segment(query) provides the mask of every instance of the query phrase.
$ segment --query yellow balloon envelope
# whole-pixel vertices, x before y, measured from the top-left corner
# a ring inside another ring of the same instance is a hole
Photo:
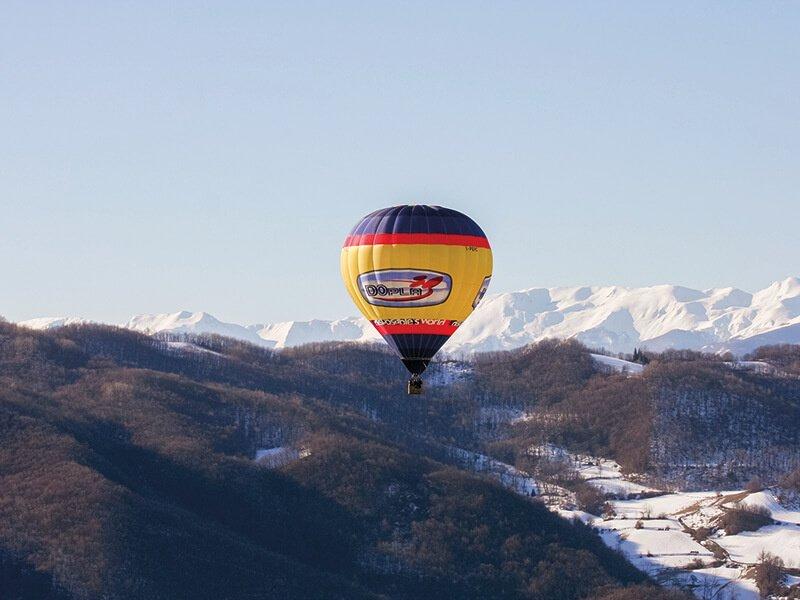
[[[435,354],[477,306],[487,290],[492,275],[492,255],[487,236],[472,219],[457,211],[436,206],[418,205],[403,205],[375,211],[359,221],[346,239],[341,254],[341,272],[346,288],[357,307],[399,355],[416,382]]]

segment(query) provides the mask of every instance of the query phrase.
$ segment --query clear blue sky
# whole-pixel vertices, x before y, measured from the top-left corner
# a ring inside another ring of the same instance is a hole
[[[491,292],[552,285],[678,283],[694,287],[733,285],[752,290],[800,271],[800,2],[359,3],[253,2],[3,2],[0,11],[0,313],[13,320],[38,316],[75,315],[117,322],[135,313],[199,309],[239,323],[354,315],[338,276],[340,243],[357,218],[374,209],[398,203],[436,203],[465,211],[483,226],[494,247],[496,266]]]

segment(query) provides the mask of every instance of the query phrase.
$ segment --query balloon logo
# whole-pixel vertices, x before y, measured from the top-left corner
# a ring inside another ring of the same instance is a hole
[[[360,220],[345,239],[340,258],[341,272],[347,291],[358,308],[397,353],[412,376],[408,389],[409,393],[419,394],[422,388],[421,376],[433,357],[479,303],[488,288],[492,271],[492,252],[486,235],[472,219],[457,211],[437,206],[417,205],[403,205],[375,211]]]

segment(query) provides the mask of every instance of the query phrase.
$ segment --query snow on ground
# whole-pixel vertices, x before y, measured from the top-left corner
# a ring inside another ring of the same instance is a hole
[[[477,412],[476,425],[480,426],[497,425],[508,423],[514,423],[526,420],[527,415],[524,411],[513,408],[498,406],[480,406]]]
[[[751,506],[762,506],[770,511],[773,519],[782,522],[800,524],[800,510],[791,510],[781,505],[778,501],[773,491],[769,490],[765,490],[747,496],[742,503]]]
[[[531,454],[570,462],[580,477],[609,494],[614,515],[603,518],[574,508],[574,497],[569,491],[536,479],[510,465],[475,452],[453,448],[452,453],[465,467],[489,475],[506,487],[524,495],[539,494],[550,509],[567,519],[578,519],[595,528],[607,546],[622,551],[631,562],[663,584],[690,588],[698,597],[722,600],[755,600],[760,598],[753,580],[744,578],[748,568],[757,562],[759,553],[764,550],[782,558],[788,567],[800,568],[800,511],[781,505],[772,489],[754,493],[741,490],[725,491],[681,492],[662,494],[622,475],[620,466],[612,460],[569,453],[562,448],[548,444],[529,448]],[[719,517],[737,502],[767,507],[778,524],[763,527],[757,531],[728,536],[719,530],[702,543],[693,538],[693,530],[703,527],[715,529]],[[628,498],[630,494],[641,494],[649,497],[614,500],[612,494]]]
[[[763,550],[781,558],[788,567],[800,567],[800,527],[794,524],[766,525],[755,532],[743,532],[736,535],[724,535],[720,537],[715,537],[714,541],[728,553],[731,559],[739,563],[754,564],[758,562],[758,556]]]
[[[781,506],[771,489],[756,493],[738,491],[675,493],[638,500],[624,500],[610,501],[618,517],[613,520],[594,519],[593,524],[601,529],[601,535],[606,543],[623,551],[634,564],[653,575],[669,573],[668,568],[685,566],[698,558],[708,565],[714,561],[713,543],[725,553],[726,565],[681,571],[678,582],[692,587],[703,598],[710,588],[726,590],[714,598],[729,598],[733,594],[739,600],[759,597],[753,581],[742,578],[747,567],[757,562],[759,553],[764,550],[782,558],[788,567],[800,567],[800,512]],[[713,535],[706,547],[694,540],[690,530],[702,527],[714,528],[719,517],[734,504],[740,501],[744,504],[764,506],[770,510],[774,519],[783,523],[764,527],[757,531],[728,536],[720,531]],[[659,518],[642,520],[642,529],[636,529],[635,519],[648,516]]]
[[[584,511],[578,510],[573,510],[555,507],[551,507],[551,509],[558,513],[563,518],[569,520],[578,519],[584,523],[592,525],[596,517],[596,516]]]
[[[772,489],[754,493],[741,490],[724,491],[680,492],[656,495],[656,491],[622,473],[620,466],[613,460],[574,454],[553,445],[531,447],[532,454],[571,462],[580,477],[611,496],[609,502],[614,512],[613,518],[604,518],[575,510],[570,505],[550,506],[565,518],[578,518],[596,528],[606,545],[621,551],[639,568],[660,580],[666,579],[674,585],[690,586],[699,597],[757,599],[758,593],[752,580],[743,578],[748,567],[757,562],[759,553],[764,550],[782,558],[788,567],[800,567],[800,511],[781,505]],[[729,536],[720,531],[711,536],[710,541],[702,543],[693,538],[692,530],[702,527],[714,529],[720,516],[737,502],[766,507],[778,523],[750,532]],[[725,563],[721,564],[714,551],[724,553]],[[697,560],[708,566],[695,569]],[[646,497],[626,499],[632,495],[642,495]]]
[[[189,342],[171,341],[166,342],[168,348],[177,352],[188,352],[205,353],[219,356],[224,358],[224,355]]]
[[[732,368],[737,369],[751,371],[762,374],[773,374],[778,372],[778,369],[774,366],[766,362],[760,361],[735,361],[737,362],[728,363]]]
[[[744,532],[734,535],[725,535],[721,532],[712,539],[728,553],[731,559],[744,564],[755,564],[758,560],[758,555],[764,550],[782,558],[788,567],[800,568],[800,510],[793,510],[782,505],[777,499],[773,490],[767,489],[756,493],[740,492],[736,494],[726,495],[713,507],[706,508],[707,524],[736,502],[750,506],[759,506],[769,510],[772,518],[777,523],[760,528],[754,532]],[[687,518],[683,522],[692,527]],[[717,508],[716,514],[708,509]]]
[[[609,370],[617,372],[626,373],[631,374],[629,375],[641,374],[644,369],[643,365],[621,359],[599,354],[591,354],[592,358],[598,363]]]
[[[299,449],[288,446],[278,446],[280,447],[265,448],[257,449],[254,460],[261,465],[270,468],[278,468],[305,457],[309,456],[310,452],[304,448]]]
[[[626,500],[615,501],[613,504],[617,514],[631,518],[635,518],[648,515],[655,517],[662,515],[676,515],[680,516],[686,511],[698,507],[700,502],[718,497],[716,492],[689,492],[687,493],[672,493],[644,499]]]
[[[742,578],[743,573],[741,568],[721,566],[680,572],[677,576],[676,582],[691,588],[699,598],[711,598],[715,600],[759,600],[760,596],[754,580]]]
[[[597,479],[589,481],[606,494],[610,494],[618,496],[628,496],[641,494],[650,491],[650,488],[633,482],[622,479]]]
[[[636,529],[634,520],[612,521],[603,522],[600,528],[600,536],[608,546],[621,550],[639,569],[655,576],[666,568],[679,568],[687,565],[697,558],[707,563],[713,561],[713,553],[682,532],[679,522],[669,519],[660,519],[651,521],[642,521],[642,529]],[[595,527],[600,525],[595,521]]]
[[[577,470],[580,475],[585,479],[618,479],[622,477],[621,468],[618,463],[609,459],[589,458],[583,462],[576,454]]]
[[[269,448],[257,449],[255,459],[257,461],[267,457],[272,457],[284,453],[287,449],[284,447],[275,447]]]
[[[658,491],[631,480],[631,476],[623,477],[621,466],[613,460],[596,457],[570,453],[552,444],[532,447],[529,452],[534,455],[568,462],[580,477],[594,485],[606,493],[621,497],[628,497]],[[525,420],[524,416],[518,420]]]
[[[465,361],[445,360],[432,362],[426,373],[426,385],[431,386],[448,386],[458,382],[465,381],[471,378],[474,368],[473,364]]]
[[[520,470],[513,466],[479,453],[459,448],[450,448],[451,455],[468,468],[476,472],[487,474],[505,487],[511,489],[521,495],[528,496],[535,496],[541,494],[543,490],[539,482],[524,471]]]

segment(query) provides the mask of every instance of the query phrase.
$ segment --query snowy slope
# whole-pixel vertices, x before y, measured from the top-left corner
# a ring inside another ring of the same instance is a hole
[[[638,566],[655,575],[667,568],[684,566],[692,560],[702,560],[708,567],[684,573],[678,579],[686,585],[696,580],[696,592],[699,597],[712,597],[702,585],[708,577],[713,579],[716,587],[736,591],[737,598],[750,598],[754,600],[759,597],[751,580],[746,578],[747,568],[757,562],[761,550],[766,551],[782,558],[788,568],[800,566],[800,530],[797,525],[800,520],[800,512],[781,505],[772,489],[753,493],[745,491],[684,493],[678,492],[648,499],[611,501],[618,516],[615,520],[606,521],[596,517],[594,524],[601,527],[601,535],[608,545],[619,548]],[[762,527],[756,531],[727,535],[718,529],[718,518],[739,500],[746,504],[763,506],[768,509],[776,523]],[[698,542],[692,538],[691,530],[704,527],[714,530],[710,537],[711,543]],[[725,567],[711,568],[714,545],[725,554]],[[636,530],[635,521],[643,518],[644,527]],[[646,515],[655,515],[664,520],[648,520]]]
[[[601,347],[614,352],[629,352],[636,346],[658,351],[670,348],[704,349],[713,351],[730,349],[742,354],[766,343],[800,343],[800,279],[792,277],[752,294],[733,288],[710,289],[703,291],[677,286],[665,285],[641,288],[606,287],[538,288],[488,297],[448,343],[447,350],[462,352],[509,349],[550,337],[578,339],[591,347]]]
[[[443,351],[455,355],[515,348],[547,338],[575,338],[589,346],[615,352],[631,352],[636,346],[658,351],[673,348],[701,349],[708,351],[732,351],[736,354],[744,354],[763,344],[800,343],[800,278],[789,277],[753,294],[734,288],[716,288],[701,291],[674,285],[631,288],[617,286],[534,288],[487,297],[444,347]],[[353,317],[332,321],[318,320],[248,325],[226,323],[205,312],[182,312],[135,316],[122,326],[148,333],[163,331],[221,334],[270,347],[279,348],[320,341],[372,341],[381,339],[364,318]],[[39,329],[62,325],[70,319],[35,319],[20,324]]]
[[[699,598],[757,600],[760,596],[749,571],[762,549],[781,557],[789,568],[800,567],[800,511],[781,504],[774,488],[754,493],[743,490],[662,493],[642,485],[637,475],[625,475],[615,461],[605,458],[571,453],[563,448],[549,444],[529,448],[533,455],[566,461],[582,479],[609,495],[605,504],[613,509],[600,516],[576,509],[574,494],[498,460],[470,451],[454,448],[452,454],[466,468],[490,475],[502,485],[524,496],[534,493],[553,511],[568,519],[577,518],[595,529],[606,545],[622,552],[635,566],[651,575],[662,584],[691,590]],[[719,529],[718,518],[739,501],[767,508],[776,522],[752,532],[728,535]],[[712,532],[707,540],[695,534],[695,530],[702,527]],[[789,576],[786,583],[791,585],[800,582],[800,577]]]
[[[604,355],[595,354],[591,354],[592,357],[596,362],[609,371],[631,374],[629,375],[640,374],[643,372],[644,368],[643,364],[636,363],[621,359]]]
[[[295,321],[273,324],[252,325],[247,328],[256,333],[258,337],[278,348],[289,347],[313,342],[330,341],[351,341],[355,342],[376,341],[382,339],[369,322],[362,318],[351,317],[335,321],[316,320],[306,321]]]
[[[80,325],[90,323],[92,321],[76,317],[43,317],[23,321],[16,323],[20,326],[26,327],[31,329],[44,330],[56,328],[71,325]]]
[[[748,568],[757,562],[761,550],[780,556],[789,568],[800,566],[800,512],[780,503],[775,489],[766,489],[760,492],[734,491],[675,492],[652,496],[637,482],[626,477],[616,463],[608,459],[570,454],[552,445],[551,453],[559,451],[576,466],[578,475],[587,482],[616,497],[608,499],[614,513],[603,517],[581,513],[576,516],[597,529],[606,544],[623,552],[633,564],[668,584],[690,587],[699,598],[729,598],[728,592],[735,592],[735,598],[756,600],[759,596],[752,580],[747,578]],[[775,522],[756,531],[727,535],[719,527],[719,517],[738,502],[767,508]],[[565,517],[575,516],[576,511],[567,509],[564,500],[555,498],[552,507]],[[707,542],[692,532],[701,527],[712,531]],[[694,561],[703,562],[704,568],[686,568]],[[722,560],[716,563],[715,551],[722,551]],[[616,488],[608,488],[608,482],[617,483]],[[641,495],[631,498],[632,493]]]
[[[162,332],[201,334],[216,334],[235,338],[261,345],[270,346],[269,342],[261,339],[256,332],[240,325],[221,321],[209,314],[204,312],[179,311],[174,313],[148,314],[138,315],[131,318],[123,327],[151,335]]]

